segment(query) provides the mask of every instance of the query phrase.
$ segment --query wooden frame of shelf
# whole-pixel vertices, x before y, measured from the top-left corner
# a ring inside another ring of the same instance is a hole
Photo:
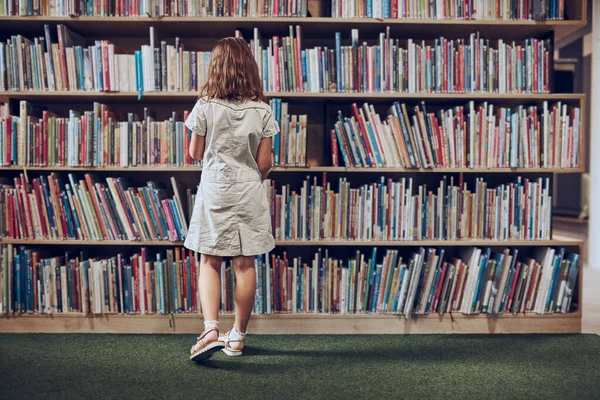
[[[415,169],[405,168],[384,167],[380,168],[357,168],[322,166],[316,166],[312,167],[276,167],[270,173],[318,173],[322,172],[333,173],[362,173],[366,174],[397,173],[479,173],[483,174],[494,173],[517,173],[521,174],[538,173],[570,173],[583,172],[584,167],[570,168],[542,168],[540,167],[528,168],[419,168]],[[110,166],[103,167],[49,166],[0,166],[0,171],[43,171],[104,172],[146,172],[150,171],[155,172],[183,172],[200,173],[203,168],[195,166],[132,166],[128,167]]]
[[[305,36],[318,37],[338,31],[348,32],[352,29],[358,28],[364,36],[375,35],[390,25],[392,35],[428,35],[433,28],[438,35],[463,35],[485,28],[487,37],[502,37],[508,40],[538,35],[559,29],[571,31],[583,27],[586,23],[585,7],[574,11],[573,19],[540,21],[526,20],[459,20],[349,18],[313,17],[85,17],[56,17],[44,16],[0,17],[0,31],[11,31],[28,32],[42,30],[44,24],[64,24],[75,30],[84,30],[90,36],[100,35],[107,36],[114,35],[136,37],[147,36],[149,26],[160,26],[164,35],[192,36],[200,34],[204,37],[220,37],[232,35],[236,29],[247,30],[258,27],[267,35],[292,25],[300,25],[304,30]],[[106,24],[110,24],[110,34],[106,29]]]
[[[333,246],[337,247],[350,246],[417,247],[421,246],[434,247],[459,247],[474,246],[497,247],[501,246],[508,247],[517,247],[568,246],[579,246],[582,242],[578,240],[566,239],[552,239],[550,240],[509,240],[505,241],[499,240],[402,240],[317,240],[277,240],[275,245],[288,247],[303,246]],[[166,240],[148,241],[108,240],[85,240],[67,239],[61,240],[39,239],[0,239],[0,244],[27,245],[67,245],[90,246],[182,246],[183,242],[175,242]]]
[[[322,101],[333,100],[349,102],[359,100],[372,101],[387,101],[397,100],[408,101],[412,100],[417,101],[427,100],[434,101],[471,101],[526,102],[540,102],[546,100],[550,102],[558,101],[569,102],[582,102],[585,95],[581,94],[563,94],[525,93],[402,93],[386,92],[378,93],[314,92],[265,92],[266,97],[298,101]],[[166,99],[173,101],[189,102],[198,98],[198,92],[173,92],[165,91],[143,92],[140,99],[140,94],[136,92],[107,92],[85,91],[6,91],[0,93],[1,97],[16,98],[22,100],[52,102],[85,101],[120,102],[162,102]]]
[[[566,314],[534,314],[502,315],[491,317],[485,314],[474,315],[452,314],[419,316],[409,319],[399,315],[377,314],[290,314],[254,315],[250,318],[249,331],[255,334],[414,334],[452,333],[475,334],[556,333],[581,333],[581,310]],[[198,314],[173,314],[172,324],[167,315],[150,314],[146,315],[124,315],[118,314],[93,316],[75,313],[49,315],[27,314],[12,316],[0,316],[0,332],[94,333],[151,334],[197,334],[202,331],[202,316]],[[223,325],[228,326],[233,324],[233,314],[222,314],[219,318]]]
[[[208,39],[232,35],[235,29],[250,33],[253,27],[258,27],[264,37],[286,31],[289,25],[300,25],[309,40],[333,39],[333,33],[340,31],[345,38],[355,27],[361,31],[361,38],[370,39],[389,26],[393,37],[430,38],[434,36],[462,37],[476,31],[484,31],[482,36],[492,39],[518,40],[533,36],[539,37],[558,30],[564,31],[580,29],[587,23],[586,8],[582,0],[567,0],[565,6],[569,21],[508,21],[334,18],[318,17],[295,18],[201,17],[0,17],[0,33],[42,34],[44,24],[64,24],[90,38],[146,38],[150,26],[155,26],[160,37],[202,37]],[[454,314],[420,316],[408,320],[396,315],[336,314],[281,314],[252,316],[249,329],[254,333],[293,334],[312,333],[581,333],[583,268],[579,268],[576,311],[568,314],[486,316]],[[51,315],[21,315],[0,316],[0,332],[98,332],[121,333],[198,333],[201,329],[201,314],[173,314],[173,325],[167,315],[84,315],[77,312]],[[366,101],[377,104],[398,100],[407,102],[429,101],[435,104],[458,104],[469,101],[487,101],[508,106],[526,103],[563,102],[572,105],[584,105],[585,94],[478,93],[325,93],[265,93],[301,105]],[[134,92],[62,92],[6,91],[0,93],[0,97],[53,104],[97,101],[116,104],[149,104],[167,101],[174,104],[194,101],[198,94],[194,92],[146,92],[141,94]],[[580,241],[558,238],[544,241],[505,241],[483,240],[434,241],[277,241],[277,246],[290,247],[331,246],[347,248],[351,246],[413,247],[424,246],[458,247],[465,246],[505,247],[552,246],[583,249]],[[331,173],[464,173],[545,174],[582,172],[585,164],[584,153],[580,151],[581,168],[501,168],[497,169],[465,168],[408,169],[402,168],[354,168],[315,166],[307,168],[275,168],[274,173],[326,172]],[[55,167],[11,166],[0,167],[0,171],[84,171],[130,172],[201,172],[201,167],[150,166],[132,167]],[[181,246],[181,242],[155,241],[15,240],[3,239],[0,244],[72,246]],[[226,324],[233,323],[233,315],[226,314],[220,317]],[[584,149],[584,142],[580,141],[580,150]],[[110,23],[110,33],[106,28]]]

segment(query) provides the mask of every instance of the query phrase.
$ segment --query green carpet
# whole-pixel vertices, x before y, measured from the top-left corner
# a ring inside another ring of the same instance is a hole
[[[247,398],[276,399],[302,398],[353,399],[360,398],[399,399],[600,399],[600,335],[439,335],[331,336],[249,336],[244,357],[230,358],[220,352],[203,365],[188,362],[188,351],[196,337],[184,335],[98,335],[0,334],[0,399],[58,398],[115,398],[242,399]]]

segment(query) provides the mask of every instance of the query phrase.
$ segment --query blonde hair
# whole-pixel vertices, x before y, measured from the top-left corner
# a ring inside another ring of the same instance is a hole
[[[212,51],[208,68],[208,79],[200,91],[200,96],[209,99],[218,99],[236,102],[250,100],[266,102],[259,73],[258,67],[247,43],[241,38],[226,37],[218,41]]]

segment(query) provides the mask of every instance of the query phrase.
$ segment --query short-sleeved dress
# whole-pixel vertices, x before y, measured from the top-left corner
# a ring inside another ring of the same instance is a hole
[[[196,104],[184,123],[195,134],[206,136],[202,174],[184,247],[205,254],[220,256],[251,256],[267,253],[275,247],[274,239],[272,235],[270,211],[256,158],[259,144],[262,138],[271,137],[279,132],[279,128],[272,114],[270,106],[262,102],[248,101],[240,103],[234,103],[222,100],[201,99]]]

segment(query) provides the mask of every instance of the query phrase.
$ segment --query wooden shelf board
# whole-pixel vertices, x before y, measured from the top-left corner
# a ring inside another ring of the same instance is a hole
[[[414,247],[419,246],[436,247],[440,246],[449,247],[476,246],[504,246],[511,247],[534,246],[578,246],[583,242],[579,240],[566,238],[559,239],[530,241],[521,240],[517,241],[485,240],[424,240],[402,241],[384,241],[380,240],[374,241],[327,240],[312,241],[292,240],[282,240],[276,241],[276,245],[289,247],[304,246],[374,246],[397,247]],[[163,241],[136,241],[114,240],[51,240],[37,239],[33,240],[21,239],[1,239],[0,244],[29,245],[68,245],[91,246],[179,246],[183,244],[182,242]]]
[[[356,28],[360,29],[361,38],[373,37],[389,26],[393,37],[408,35],[417,38],[434,38],[440,35],[445,35],[456,38],[484,29],[486,38],[495,38],[502,37],[506,40],[515,40],[530,36],[539,36],[545,33],[559,29],[575,29],[585,26],[585,20],[518,21],[454,20],[414,19],[370,19],[366,18],[288,17],[164,17],[157,18],[145,17],[66,17],[33,16],[29,17],[0,17],[0,31],[16,32],[17,29],[25,33],[39,32],[45,24],[64,24],[73,29],[84,31],[87,36],[100,36],[109,37],[118,36],[143,37],[148,35],[148,26],[158,26],[163,37],[179,36],[184,37],[200,34],[204,37],[215,37],[232,36],[237,28],[250,35],[253,27],[258,27],[263,37],[285,33],[289,25],[298,25],[303,27],[303,35],[308,38],[319,38],[325,36],[333,40],[333,33],[340,30],[346,39],[350,30]],[[107,31],[107,24],[110,24],[110,31]]]
[[[272,173],[313,173],[317,172],[340,173],[363,173],[367,174],[394,173],[480,173],[484,174],[491,173],[569,173],[582,172],[584,167],[572,168],[488,168],[416,168],[418,169],[385,167],[381,168],[354,168],[323,166],[316,166],[312,167],[277,167],[272,170]],[[123,167],[117,166],[95,167],[57,166],[0,166],[0,170],[31,171],[46,171],[48,172],[59,171],[99,172],[104,171],[127,172],[143,172],[147,171],[158,172],[191,172],[196,173],[201,172],[202,168],[197,166],[137,166]]]
[[[560,101],[567,102],[581,102],[584,96],[583,94],[547,94],[513,93],[509,94],[489,93],[455,93],[451,94],[437,93],[331,93],[327,92],[321,93],[299,92],[267,92],[265,96],[270,97],[301,101],[333,100],[344,101],[407,101],[414,100],[445,101],[466,102],[471,100],[478,101],[511,102],[540,102],[546,100],[552,102]],[[139,97],[138,92],[105,92],[49,91],[45,92],[33,91],[4,91],[1,96],[31,101],[62,102],[97,101],[106,102],[137,102]],[[144,92],[139,101],[145,103],[162,102],[166,99],[171,102],[191,102],[199,96],[197,92]]]
[[[365,334],[384,333],[391,334],[414,333],[581,333],[581,311],[567,314],[533,314],[503,315],[492,317],[484,314],[474,315],[452,314],[419,316],[409,319],[396,315],[374,314],[289,314],[255,315],[251,318],[249,329],[255,334]],[[200,314],[174,314],[172,327],[168,315],[121,315],[117,314],[92,316],[74,313],[48,315],[27,314],[16,316],[0,316],[0,332],[59,332],[80,333],[84,332],[103,333],[173,333],[196,334],[202,330],[202,318]],[[234,316],[230,314],[222,314],[219,319],[228,325],[233,322]]]

